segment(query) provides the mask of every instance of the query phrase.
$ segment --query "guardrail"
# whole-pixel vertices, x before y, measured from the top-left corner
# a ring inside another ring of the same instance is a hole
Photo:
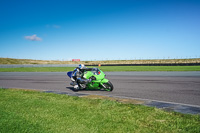
[[[13,65],[2,65],[4,64],[0,65],[0,68],[16,68],[31,67],[76,67],[79,65],[77,64],[21,64],[17,65],[19,64]],[[160,64],[156,63],[154,64],[101,64],[101,66],[200,66],[200,63],[174,63]],[[95,65],[85,65],[88,66],[98,66],[98,64],[93,64]]]
[[[168,63],[164,64],[162,63],[158,63],[152,64],[154,63],[150,64],[101,64],[101,66],[199,66],[200,64],[200,63]],[[88,66],[98,66],[98,64],[94,65],[85,65]]]
[[[78,64],[21,64],[17,65],[19,64],[13,65],[2,65],[4,64],[0,65],[0,68],[16,68],[31,67],[78,67]]]

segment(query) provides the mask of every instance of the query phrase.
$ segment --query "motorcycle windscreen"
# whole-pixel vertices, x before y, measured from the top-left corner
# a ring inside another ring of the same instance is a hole
[[[73,74],[73,73],[74,72],[70,71],[66,74],[71,78]]]

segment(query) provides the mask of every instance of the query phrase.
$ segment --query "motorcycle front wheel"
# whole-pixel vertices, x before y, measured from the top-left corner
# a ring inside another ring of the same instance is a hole
[[[105,86],[104,90],[108,91],[112,91],[114,89],[113,85],[109,80],[108,82],[103,84]]]

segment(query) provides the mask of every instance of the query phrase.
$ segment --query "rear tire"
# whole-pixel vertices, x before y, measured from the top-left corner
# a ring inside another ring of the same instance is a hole
[[[73,91],[77,92],[77,90],[78,92],[80,88],[79,85],[78,86],[73,88]]]
[[[109,81],[106,83],[104,83],[104,86],[107,87],[103,89],[107,91],[112,91],[114,88],[113,84]]]

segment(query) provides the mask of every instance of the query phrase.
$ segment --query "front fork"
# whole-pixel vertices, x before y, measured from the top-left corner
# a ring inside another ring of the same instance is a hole
[[[103,84],[109,82],[109,80],[107,79],[103,79],[100,83],[101,86],[104,86],[102,87],[106,89],[106,86]]]

